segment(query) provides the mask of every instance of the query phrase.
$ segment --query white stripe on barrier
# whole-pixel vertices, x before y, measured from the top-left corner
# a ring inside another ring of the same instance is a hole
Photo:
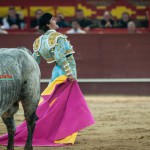
[[[110,83],[113,82],[111,83],[116,82],[150,82],[150,78],[81,78],[76,80],[81,83]],[[50,80],[51,79],[41,79],[41,83],[48,83]]]

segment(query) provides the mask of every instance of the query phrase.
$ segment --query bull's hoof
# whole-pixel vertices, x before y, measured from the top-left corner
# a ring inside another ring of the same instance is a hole
[[[33,147],[31,146],[25,146],[24,150],[33,150]]]

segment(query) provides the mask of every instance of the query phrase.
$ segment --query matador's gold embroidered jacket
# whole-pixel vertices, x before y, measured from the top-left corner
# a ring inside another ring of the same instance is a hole
[[[70,55],[74,53],[73,48],[69,41],[67,40],[67,36],[55,31],[56,30],[49,30],[43,35],[42,35],[35,40],[33,44],[33,56],[38,63],[40,63],[40,56],[42,56],[47,62],[48,63],[56,62],[62,69],[65,73],[67,75],[74,74],[75,78],[76,76],[76,64],[73,55]]]

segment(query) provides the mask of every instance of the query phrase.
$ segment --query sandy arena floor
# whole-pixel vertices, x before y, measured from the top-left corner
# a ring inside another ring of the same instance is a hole
[[[35,147],[34,150],[150,150],[150,97],[138,96],[86,96],[87,101],[90,108],[95,118],[96,124],[80,132],[77,138],[75,145],[71,146],[63,147]],[[23,119],[23,113],[21,108],[16,115],[16,123],[19,124]],[[0,135],[6,132],[6,129],[0,118]],[[23,148],[16,147],[15,150],[23,150]],[[5,150],[5,147],[0,146],[0,150]]]

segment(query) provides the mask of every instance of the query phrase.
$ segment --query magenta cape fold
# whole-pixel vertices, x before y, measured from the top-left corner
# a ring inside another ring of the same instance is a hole
[[[53,92],[49,95],[42,96],[44,100],[38,107],[36,112],[38,117],[39,117],[38,122],[37,120],[33,138],[33,146],[62,146],[62,144],[56,144],[55,145],[54,140],[59,140],[64,138],[84,128],[93,124],[94,120],[89,110],[81,91],[76,81],[72,83],[66,80],[66,81],[56,86]],[[26,122],[21,123],[18,127],[17,125],[15,136],[15,146],[24,146],[26,141],[27,135],[27,131]],[[6,134],[0,137],[0,144],[3,145],[7,145],[8,135],[9,134]],[[49,104],[55,99],[56,99],[53,105]]]

